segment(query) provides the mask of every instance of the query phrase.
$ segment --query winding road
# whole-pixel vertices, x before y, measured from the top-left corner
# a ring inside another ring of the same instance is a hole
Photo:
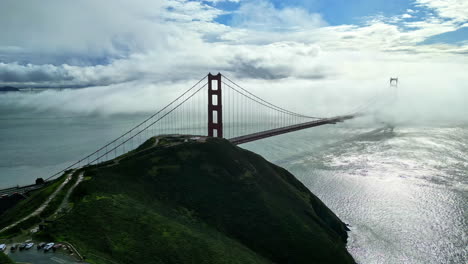
[[[32,213],[17,221],[8,226],[7,226],[0,230],[0,234],[1,233],[10,229],[30,218],[38,215],[42,212],[57,195],[63,188],[72,178],[72,177],[75,172],[75,170],[69,172],[66,176],[66,178],[54,192],[49,196],[45,202],[34,211]],[[78,184],[82,181],[83,177],[83,172],[81,172],[77,181],[68,191],[65,197],[56,213],[65,206],[67,205],[67,202],[69,197],[71,193]]]

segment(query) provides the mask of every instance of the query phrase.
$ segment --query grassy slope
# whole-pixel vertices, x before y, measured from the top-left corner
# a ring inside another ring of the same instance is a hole
[[[16,262],[14,262],[6,255],[2,252],[0,252],[0,264],[13,264]]]
[[[52,228],[55,240],[72,241],[80,250],[83,255],[88,256],[87,262],[96,263],[102,263],[100,258],[93,257],[97,255],[120,263],[269,263],[237,242],[227,238],[223,235],[192,216],[190,212],[184,209],[174,210],[156,202],[144,205],[126,194],[120,195],[93,195],[87,196],[86,200],[76,205],[74,209],[74,214],[67,218],[60,219]]]
[[[22,201],[17,205],[4,213],[0,218],[0,229],[18,220],[23,218],[38,208],[56,189],[65,179],[65,175],[64,175],[43,189],[37,190],[27,199]],[[80,171],[75,171],[72,178],[50,202],[44,210],[37,216],[32,217],[20,223],[16,226],[0,234],[0,237],[6,238],[15,236],[24,230],[28,229],[42,221],[42,219],[46,219],[56,212],[68,191],[76,182]]]
[[[34,191],[28,198],[20,202],[12,208],[11,208],[1,215],[0,220],[0,229],[1,229],[30,214],[35,211],[38,207],[46,201],[46,200],[56,189],[65,179],[65,176],[61,176],[61,177],[49,185],[42,189]],[[30,221],[26,221],[25,225],[18,226],[20,227],[29,228],[28,223],[32,221],[36,222],[39,218],[34,216]],[[17,228],[7,233],[11,234],[20,230]]]
[[[76,170],[73,174],[72,178],[66,183],[57,195],[53,198],[45,209],[40,213],[40,217],[44,219],[45,219],[49,217],[56,212],[59,207],[60,206],[68,191],[76,182],[78,178],[78,174],[80,173],[80,170]]]
[[[256,154],[235,147],[224,140],[213,139],[205,143],[187,143],[169,148],[165,148],[121,161],[120,165],[107,168],[95,168],[87,174],[90,179],[80,184],[72,196],[75,205],[71,213],[57,221],[49,230],[51,236],[60,240],[68,240],[80,248],[84,254],[91,257],[95,254],[124,263],[262,263],[266,260],[278,263],[355,263],[345,249],[346,227],[325,205],[287,171],[268,162]]]

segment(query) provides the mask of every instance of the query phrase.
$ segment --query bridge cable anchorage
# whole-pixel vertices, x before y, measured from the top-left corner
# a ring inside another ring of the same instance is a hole
[[[293,112],[276,105],[265,100],[248,91],[249,90],[245,89],[233,81],[223,74],[222,75],[222,76],[234,85],[245,92],[259,100],[273,107],[288,113],[295,116],[313,119],[323,119],[323,117],[315,117],[297,113]],[[224,82],[222,82],[226,85],[229,85]]]
[[[206,79],[208,75],[205,75],[195,84],[179,96],[164,107],[134,127],[115,139],[104,145],[104,146],[90,154],[86,156],[80,160],[76,162],[56,173],[50,176],[45,179],[47,181],[61,174],[67,170],[72,168],[77,165],[81,162],[85,160],[89,160],[89,158],[102,150],[116,142],[132,132],[136,129],[144,124],[151,119],[164,111],[177,101],[188,93],[201,83],[204,79]],[[87,162],[87,165],[92,164],[89,162]],[[120,146],[124,143],[122,143],[118,145]],[[203,86],[204,87],[207,85]]]

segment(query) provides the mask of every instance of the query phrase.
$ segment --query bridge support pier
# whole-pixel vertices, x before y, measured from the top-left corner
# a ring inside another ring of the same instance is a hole
[[[213,75],[210,72],[208,75],[208,137],[216,137],[223,138],[223,126],[222,101],[221,78],[221,74]],[[216,83],[213,82],[216,81]]]

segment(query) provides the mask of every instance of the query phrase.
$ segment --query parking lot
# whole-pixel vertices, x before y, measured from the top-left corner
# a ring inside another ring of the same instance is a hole
[[[5,252],[10,258],[16,262],[20,262],[34,264],[54,264],[52,263],[67,264],[82,263],[84,262],[79,262],[71,256],[63,253],[59,251],[55,252],[51,251],[46,253],[42,250],[37,250],[36,247],[27,250],[21,250],[23,251],[16,250],[15,252],[11,252],[8,248]]]

